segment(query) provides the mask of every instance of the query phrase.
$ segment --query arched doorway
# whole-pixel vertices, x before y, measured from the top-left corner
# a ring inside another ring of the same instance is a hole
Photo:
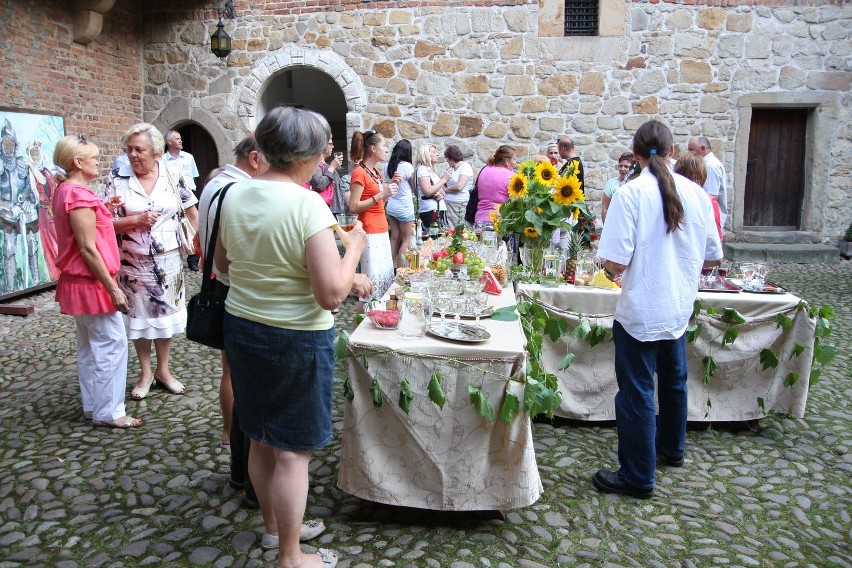
[[[344,152],[344,170],[348,168],[348,145],[346,125],[347,104],[343,91],[330,75],[318,69],[305,66],[296,66],[280,70],[270,79],[261,97],[258,109],[258,120],[269,110],[281,104],[296,106],[317,112],[327,120],[332,129],[332,139],[335,150]]]
[[[218,150],[212,136],[202,127],[193,123],[188,123],[174,128],[181,136],[184,145],[183,150],[193,155],[200,175],[196,180],[196,195],[199,196],[209,173],[219,166]]]

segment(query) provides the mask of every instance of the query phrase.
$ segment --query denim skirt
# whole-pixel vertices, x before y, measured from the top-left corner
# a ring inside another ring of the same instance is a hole
[[[321,448],[331,441],[334,356],[333,342],[334,328],[322,331],[305,331],[274,327],[238,317],[226,312],[224,322],[225,349],[231,370],[235,407],[243,433],[255,441],[287,451],[309,451]]]

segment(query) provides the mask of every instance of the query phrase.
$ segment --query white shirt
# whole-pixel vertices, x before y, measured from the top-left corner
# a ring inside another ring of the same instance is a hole
[[[468,179],[466,185],[458,192],[446,192],[445,199],[446,203],[457,202],[467,202],[471,191],[475,182],[473,175],[472,167],[466,162],[462,162],[453,172],[447,183],[448,186],[455,186],[458,182],[460,175],[467,175]]]
[[[410,181],[414,168],[409,162],[400,161],[397,166],[397,172],[401,174],[401,179],[398,185],[398,189],[396,194],[388,198],[386,202],[386,212],[398,220],[409,219],[413,219],[415,216],[412,191]],[[382,170],[387,176],[387,166]]]
[[[703,157],[707,171],[707,178],[703,186],[708,195],[717,196],[720,213],[721,226],[724,226],[728,211],[727,209],[726,188],[726,177],[724,167],[720,160],[711,152]]]
[[[184,151],[180,151],[177,157],[172,156],[169,152],[164,153],[165,163],[170,170],[184,178],[185,185],[192,191],[195,192],[196,186],[194,179],[199,176],[195,161],[192,155]]]
[[[622,279],[622,290],[616,306],[615,318],[633,338],[639,341],[671,340],[679,338],[686,330],[697,292],[699,276],[704,261],[721,259],[723,254],[709,198],[700,186],[677,174],[672,174],[684,209],[684,219],[680,227],[671,233],[666,233],[661,197],[656,178],[646,167],[637,178],[621,187],[613,197],[598,250],[598,256],[626,266]]]
[[[199,225],[198,230],[200,247],[206,258],[210,235],[218,206],[219,190],[227,184],[241,180],[250,179],[250,175],[236,166],[228,164],[224,170],[207,183],[203,189],[198,203],[199,219]],[[227,273],[221,274],[213,263],[212,273],[222,284],[230,285]]]

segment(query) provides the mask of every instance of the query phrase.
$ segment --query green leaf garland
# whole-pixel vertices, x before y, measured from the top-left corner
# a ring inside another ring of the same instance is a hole
[[[441,386],[441,376],[436,372],[434,372],[428,386],[428,391],[429,399],[442,409],[446,403],[446,397]]]

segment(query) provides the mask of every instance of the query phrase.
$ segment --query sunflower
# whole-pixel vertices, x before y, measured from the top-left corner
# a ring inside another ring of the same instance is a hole
[[[534,210],[535,213],[541,215],[543,212],[543,208],[539,207],[535,207]]]
[[[527,181],[523,175],[518,173],[518,174],[513,175],[508,184],[508,193],[511,198],[519,198],[525,195],[527,191],[526,185]]]
[[[498,213],[499,212],[493,211],[489,213],[489,218],[492,223],[496,223],[499,221],[500,217]]]
[[[560,177],[556,183],[552,195],[552,200],[563,205],[568,205],[584,198],[580,182],[577,176],[572,176],[568,177]]]
[[[499,219],[494,219],[493,222],[493,227],[494,231],[499,232],[499,227],[500,223]]]
[[[545,185],[550,186],[558,177],[558,172],[554,166],[548,161],[538,163],[535,167],[534,180]]]
[[[539,236],[539,234],[536,230],[535,228],[530,226],[531,227],[526,227],[524,230],[524,235],[531,238],[535,238]]]

